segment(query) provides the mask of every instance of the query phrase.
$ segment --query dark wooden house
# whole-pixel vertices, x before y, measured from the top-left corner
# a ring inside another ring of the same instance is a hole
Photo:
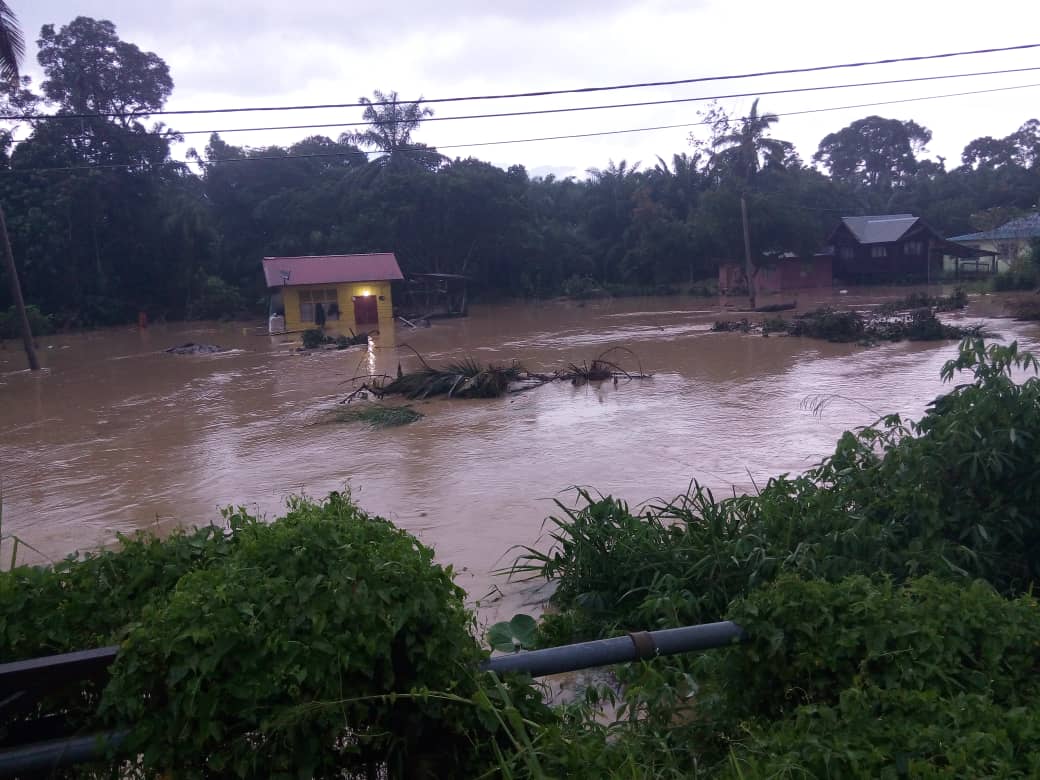
[[[894,214],[873,216],[844,217],[827,239],[833,250],[835,277],[845,282],[924,281],[938,281],[942,273],[944,254],[959,257],[975,257],[978,250],[948,240],[921,219],[911,214]]]

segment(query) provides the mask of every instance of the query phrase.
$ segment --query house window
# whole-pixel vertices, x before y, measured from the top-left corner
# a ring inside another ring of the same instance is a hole
[[[301,290],[299,294],[300,304],[300,321],[311,323],[315,321],[316,304],[322,304],[327,321],[339,321],[339,311],[337,291],[335,288],[319,288],[317,289]]]
[[[849,246],[844,246],[840,248],[840,257],[844,260],[850,260],[854,259],[855,252],[853,247]]]
[[[912,255],[914,256],[921,255],[923,251],[923,242],[919,241],[909,241],[904,244],[904,253],[907,255]]]
[[[887,257],[887,248],[884,246],[876,245],[871,247],[871,258],[882,258]]]

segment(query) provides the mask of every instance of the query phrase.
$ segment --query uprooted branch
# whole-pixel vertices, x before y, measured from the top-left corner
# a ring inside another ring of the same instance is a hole
[[[549,373],[530,372],[515,360],[511,365],[479,364],[470,357],[440,366],[432,366],[416,352],[422,367],[414,371],[404,372],[399,369],[397,377],[356,377],[349,382],[362,382],[341,403],[345,403],[371,395],[379,399],[397,395],[413,400],[421,400],[434,397],[463,398],[494,398],[531,389],[550,382],[567,381],[577,385],[593,382],[649,379],[636,358],[638,369],[633,373],[607,357],[613,353],[626,353],[635,357],[630,349],[616,347],[602,353],[590,362],[570,363],[565,368]]]

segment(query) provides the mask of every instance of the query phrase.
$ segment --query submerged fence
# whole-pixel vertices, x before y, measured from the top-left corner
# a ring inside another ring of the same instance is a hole
[[[537,677],[682,653],[724,647],[746,639],[740,626],[730,621],[713,623],[647,632],[635,632],[624,636],[490,658],[481,665],[481,670],[502,674],[512,672],[526,673]],[[64,722],[59,714],[51,714],[36,720],[9,722],[0,749],[0,778],[52,771],[61,767],[100,760],[118,750],[129,732],[122,730],[72,737],[62,733]],[[101,648],[0,664],[0,716],[4,721],[31,710],[46,695],[70,684],[103,678],[118,652],[118,645]]]

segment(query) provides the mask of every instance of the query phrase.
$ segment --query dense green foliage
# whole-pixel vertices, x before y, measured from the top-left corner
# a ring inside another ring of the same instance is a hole
[[[970,143],[956,168],[923,158],[930,131],[913,123],[871,116],[825,137],[814,159],[824,172],[803,163],[790,143],[771,136],[779,123],[755,103],[748,118],[731,118],[715,107],[704,114],[710,137],[642,168],[622,161],[588,171],[585,178],[531,177],[522,165],[502,169],[476,159],[448,159],[416,140],[430,108],[377,92],[361,115],[372,127],[333,138],[312,135],[286,147],[239,148],[216,134],[184,164],[170,157],[176,130],[149,121],[149,113],[162,107],[174,87],[163,59],[120,39],[111,23],[80,17],[61,27],[45,26],[37,59],[45,75],[42,83],[10,85],[0,103],[10,113],[39,116],[20,123],[17,145],[8,132],[0,138],[0,191],[27,299],[63,326],[131,321],[141,309],[152,317],[230,317],[259,306],[265,295],[258,260],[265,255],[395,251],[405,271],[466,273],[476,296],[536,296],[703,290],[721,261],[743,257],[739,197],[747,191],[753,251],[817,251],[841,214],[914,212],[948,235],[988,228],[1035,206],[1040,188],[1040,125],[1033,119],[1004,139],[982,138]],[[134,112],[132,117],[67,121],[61,115],[112,109]],[[7,284],[0,284],[0,311],[9,305]]]
[[[877,425],[844,434],[832,456],[800,476],[776,476],[758,494],[718,500],[700,485],[674,501],[635,513],[621,500],[584,495],[587,504],[553,520],[555,548],[547,554],[532,552],[525,564],[559,582],[557,601],[571,608],[597,610],[618,624],[636,629],[717,620],[734,598],[784,572],[834,581],[853,573],[886,573],[899,580],[931,572],[986,580],[1007,594],[1021,593],[1040,577],[1040,484],[1033,478],[1040,468],[1040,381],[1035,376],[1019,384],[1010,376],[1015,369],[1036,370],[1037,359],[1018,351],[1016,345],[1000,346],[966,339],[957,358],[943,369],[948,380],[959,370],[972,370],[976,379],[935,400],[919,422],[907,422],[892,414]]]
[[[932,402],[921,421],[908,424],[895,415],[842,437],[833,455],[803,475],[775,477],[755,495],[718,499],[698,485],[672,502],[633,512],[622,500],[583,493],[584,505],[553,520],[553,550],[528,553],[516,566],[554,579],[556,611],[542,620],[542,642],[555,643],[616,632],[734,619],[750,636],[746,646],[620,668],[622,721],[607,730],[588,723],[541,730],[544,752],[587,758],[598,741],[623,767],[626,756],[653,749],[658,774],[744,777],[1033,777],[1040,752],[1040,609],[1031,594],[1040,580],[1040,496],[1035,476],[1040,470],[1040,379],[1036,378],[1037,360],[1012,345],[998,346],[968,339],[942,371],[946,381],[967,370],[973,378]],[[611,777],[651,776],[626,766]]]
[[[508,694],[511,711],[543,712],[531,688],[485,688],[475,670],[484,653],[471,635],[471,618],[449,570],[434,564],[432,551],[385,521],[362,513],[346,498],[335,493],[322,503],[294,499],[284,517],[266,524],[240,510],[226,513],[228,529],[209,527],[159,540],[145,535],[123,540],[119,549],[67,560],[48,568],[21,567],[0,576],[0,657],[4,660],[120,642],[120,652],[107,687],[44,704],[63,707],[82,727],[132,727],[128,747],[141,755],[136,769],[145,777],[167,770],[180,777],[359,777],[382,766],[394,776],[468,775],[491,761],[499,727],[491,696]]]

